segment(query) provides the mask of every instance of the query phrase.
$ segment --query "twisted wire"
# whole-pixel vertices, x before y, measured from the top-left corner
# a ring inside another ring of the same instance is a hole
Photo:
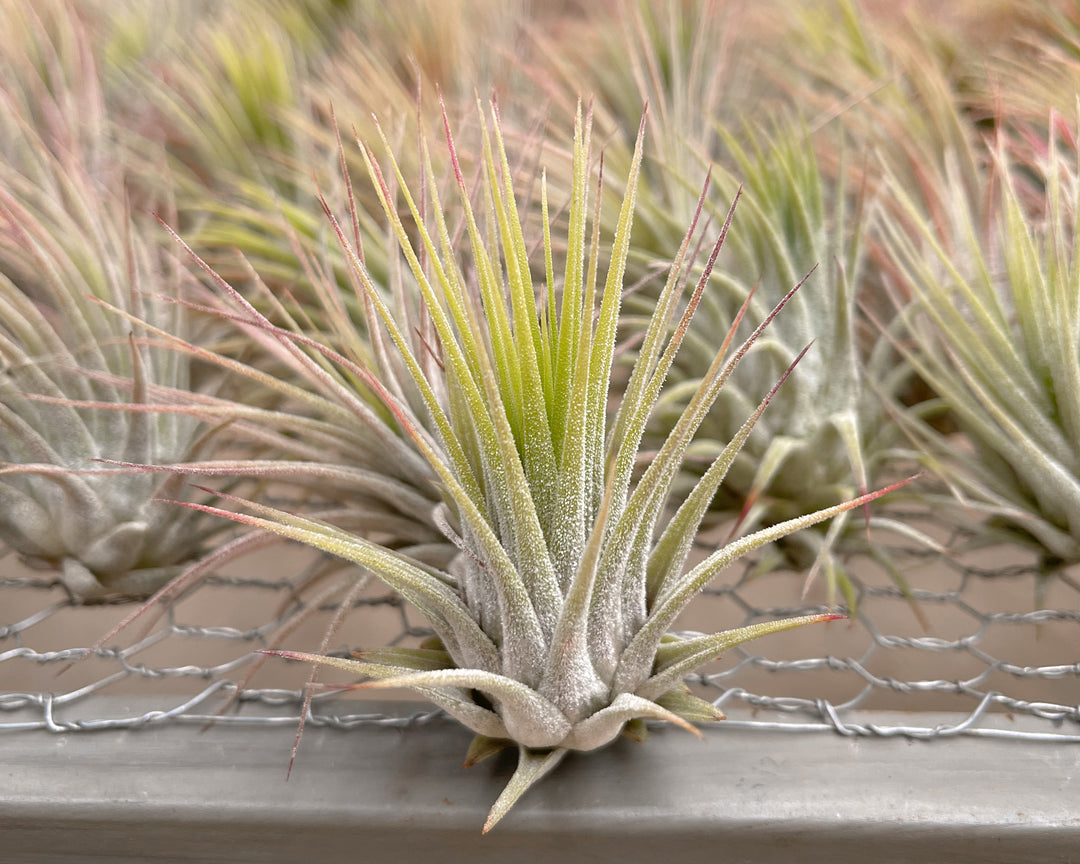
[[[991,632],[1001,627],[1029,635],[1038,648],[1043,627],[1080,628],[1080,583],[1068,570],[1054,575],[1065,602],[1051,608],[987,609],[974,597],[1034,576],[1033,565],[1004,564],[996,569],[952,556],[941,562],[956,582],[933,589],[854,581],[860,604],[851,617],[847,638],[859,637],[857,650],[791,659],[769,655],[768,639],[733,651],[717,665],[690,676],[687,681],[723,710],[736,712],[726,726],[753,730],[927,739],[967,736],[1024,741],[1080,742],[1080,663],[1075,656],[1054,655],[1050,642],[1036,662],[1005,656],[991,644]],[[251,684],[247,674],[266,658],[257,653],[307,616],[331,616],[339,607],[333,600],[308,604],[294,579],[214,575],[193,590],[227,592],[238,609],[252,597],[281,597],[276,613],[249,627],[183,621],[175,606],[166,609],[153,629],[118,648],[38,644],[34,634],[65,615],[89,619],[101,609],[76,607],[49,579],[5,574],[0,560],[0,734],[37,730],[66,733],[175,724],[286,725],[297,723],[305,689]],[[366,725],[399,727],[429,722],[441,712],[403,702],[399,713],[363,712],[362,704],[334,698],[341,692],[330,689],[316,693],[306,723],[340,730]],[[787,606],[755,604],[756,562],[749,562],[731,578],[705,590],[706,599],[733,603],[746,624],[772,617],[825,611],[825,605]],[[355,599],[354,609],[374,610],[395,633],[391,643],[414,643],[428,634],[398,597],[386,593]],[[880,620],[874,602],[914,604],[924,611],[948,611],[960,622],[930,633],[916,626],[902,632]],[[868,722],[862,713],[886,693],[893,708],[925,713],[930,699],[950,699],[950,714],[916,713],[924,725]],[[120,688],[155,700],[152,708],[117,717],[94,716],[94,697]],[[91,663],[102,671],[90,680],[68,685],[58,669]],[[214,659],[180,663],[162,661],[162,650],[180,659],[195,645]],[[162,695],[160,683],[193,681],[197,692]],[[33,681],[33,687],[8,687],[9,670]],[[924,549],[900,549],[909,563],[928,560]],[[16,616],[13,598],[33,596],[30,610]],[[933,660],[934,676],[915,674],[926,663],[908,659]],[[1025,717],[1024,728],[1011,728],[1002,718]],[[839,680],[845,697],[822,696],[828,682],[835,694]],[[347,656],[353,648],[346,644],[333,652]],[[902,661],[882,664],[894,655]]]

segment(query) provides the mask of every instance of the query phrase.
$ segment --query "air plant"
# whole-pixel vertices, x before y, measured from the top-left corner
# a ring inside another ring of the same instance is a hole
[[[342,34],[305,32],[302,51],[290,39],[288,4],[279,4],[255,28],[236,11],[190,23],[193,45],[157,47],[151,64],[126,76],[141,98],[121,112],[125,122],[163,134],[180,226],[191,232],[194,251],[238,282],[275,324],[300,332],[319,327],[320,337],[367,364],[382,350],[368,340],[358,298],[347,292],[349,276],[340,247],[322,242],[329,227],[313,214],[309,170],[331,196],[349,182],[351,170],[341,159],[334,135],[317,126],[313,116],[328,108],[315,67],[330,63],[321,51]],[[124,304],[102,302],[119,321],[126,319],[158,350],[172,351],[186,363],[218,366],[224,386],[212,393],[159,388],[159,411],[227,427],[232,449],[229,458],[187,459],[182,452],[145,461],[115,454],[103,459],[119,475],[147,472],[218,478],[254,478],[263,483],[286,484],[295,504],[345,529],[378,536],[383,543],[433,565],[444,565],[452,547],[427,518],[438,499],[431,473],[416,452],[404,449],[387,411],[330,367],[238,321],[229,338],[195,343],[163,321],[143,320]],[[212,570],[199,562],[104,637],[99,646],[159,602],[172,601]],[[236,315],[221,299],[189,291],[184,296],[154,297],[199,317]],[[413,98],[407,86],[384,69],[378,83],[367,78],[367,98],[401,104]],[[393,286],[400,275],[390,270],[378,244],[370,244],[365,263],[381,284]],[[360,206],[353,212],[357,232],[380,233]],[[132,160],[139,178],[152,177],[161,161]],[[258,74],[243,74],[258,56]],[[376,46],[354,59],[365,64]],[[243,403],[232,388],[242,379]]]
[[[730,82],[760,61],[740,55],[737,34],[743,26],[761,26],[748,13],[723,12],[710,2],[688,5],[639,2],[627,17],[626,32],[601,38],[603,61],[583,61],[599,92],[598,112],[619,118],[630,95],[652,105],[652,147],[660,167],[644,175],[637,210],[646,227],[635,229],[629,266],[636,291],[626,299],[627,337],[648,321],[659,290],[659,265],[677,240],[672,214],[689,212],[690,176],[710,164],[720,192],[704,205],[714,220],[723,219],[723,201],[743,188],[740,229],[729,241],[734,248],[714,274],[673,370],[673,380],[651,421],[648,441],[661,445],[711,360],[710,336],[722,329],[749,296],[753,316],[759,319],[768,309],[767,301],[816,267],[807,288],[800,292],[718,397],[684,463],[691,480],[724,449],[758,399],[805,344],[820,339],[736,459],[711,507],[713,520],[734,520],[737,531],[775,523],[866,491],[892,469],[898,435],[877,394],[863,386],[866,376],[891,393],[907,379],[887,345],[861,339],[858,309],[865,257],[862,241],[866,186],[849,184],[843,134],[815,129],[787,111],[768,125],[745,118],[761,114]],[[801,532],[783,543],[784,555],[770,558],[776,566],[810,567],[827,575],[830,601],[839,585],[852,609],[857,601],[842,561],[852,554],[869,552],[864,531],[844,515],[820,530]],[[604,160],[620,164],[629,158],[617,138]],[[873,523],[911,535],[911,530],[878,515]],[[748,85],[762,100],[776,95],[758,81]]]
[[[897,435],[876,394],[865,389],[864,376],[874,377],[884,389],[893,390],[907,378],[883,351],[868,351],[858,338],[857,290],[863,267],[861,202],[850,197],[841,173],[837,183],[825,179],[806,128],[790,122],[777,124],[770,133],[748,130],[745,149],[735,135],[724,133],[725,146],[737,168],[720,180],[731,189],[737,176],[745,184],[740,229],[732,239],[732,254],[703,303],[697,324],[713,328],[751,295],[750,309],[762,314],[762,299],[777,285],[791,284],[811,268],[815,268],[805,289],[793,298],[788,309],[763,338],[703,424],[693,453],[708,460],[721,452],[741,424],[755,393],[782,372],[789,356],[816,337],[821,344],[805,358],[734,462],[715,507],[738,511],[735,529],[772,524],[866,491],[870,483],[889,469]],[[827,531],[802,532],[786,540],[786,560],[804,568],[812,563],[828,575],[830,596],[839,583],[853,607],[854,599],[841,558],[866,546],[862,532],[843,515],[831,522]],[[677,417],[682,400],[694,392],[708,352],[705,329],[692,330],[676,370],[682,383],[669,389],[657,426],[662,430]],[[875,516],[877,526],[892,527],[893,521]]]
[[[1080,431],[1080,311],[1076,286],[1080,277],[1080,235],[1077,231],[1079,178],[1074,132],[1063,146],[1055,134],[1044,141],[1039,158],[1022,161],[1001,142],[992,146],[982,191],[973,199],[948,169],[941,176],[929,201],[919,200],[897,185],[893,190],[900,209],[880,225],[889,269],[901,305],[897,344],[939,398],[933,407],[945,410],[973,445],[971,452],[961,451],[928,423],[904,423],[936,472],[963,502],[992,514],[981,540],[1007,541],[1037,550],[1043,573],[1080,560],[1080,463],[1075,445]]]
[[[534,28],[532,37],[539,45],[531,75],[550,103],[552,120],[547,131],[548,145],[565,137],[575,107],[574,95],[583,89],[591,94],[590,103],[598,136],[604,140],[605,162],[620,178],[628,171],[633,151],[632,134],[643,102],[649,103],[647,153],[638,187],[634,234],[627,264],[631,285],[651,279],[663,282],[667,254],[677,245],[696,208],[701,176],[723,149],[722,129],[759,110],[768,96],[760,85],[764,79],[756,65],[751,17],[744,7],[707,0],[677,3],[637,0],[622,5],[622,13],[613,22],[606,6],[593,7],[574,27],[588,36],[571,38]],[[570,144],[559,142],[559,151],[568,154],[564,162],[549,166],[549,182],[560,190],[570,185]],[[610,183],[607,192],[614,205],[606,208],[606,230],[613,231],[621,189]],[[721,202],[715,215],[721,219],[729,197]]]
[[[141,289],[174,295],[186,277],[163,242],[132,210],[125,194],[124,150],[104,113],[100,83],[82,28],[73,26],[59,50],[50,40],[48,30],[36,20],[27,54],[6,56],[0,130],[0,356],[0,542],[33,565],[55,571],[75,599],[89,600],[112,596],[146,596],[175,575],[221,527],[210,520],[178,515],[154,499],[182,492],[183,479],[115,474],[93,460],[104,457],[138,462],[177,461],[205,451],[214,441],[191,417],[156,415],[147,409],[157,386],[186,391],[194,385],[187,359],[141,345],[126,322],[107,313],[96,301],[106,300],[166,329],[191,334],[191,320],[181,307],[143,297]],[[50,117],[47,125],[34,122],[38,114]]]
[[[855,179],[854,188],[865,187],[871,195],[879,192],[883,176],[878,164],[883,160],[907,189],[921,188],[932,183],[943,154],[951,154],[957,176],[971,194],[980,186],[980,169],[974,144],[978,139],[976,118],[966,111],[960,88],[977,86],[969,78],[984,65],[986,51],[978,40],[954,38],[956,32],[986,34],[981,28],[967,27],[955,32],[947,27],[935,28],[915,3],[900,10],[875,9],[846,0],[841,0],[831,14],[813,14],[808,8],[792,18],[792,29],[773,42],[777,55],[771,69],[797,68],[798,74],[783,76],[785,99],[799,105],[812,131],[839,128],[846,139],[857,144],[858,159],[848,161],[847,170]],[[818,150],[820,156],[831,152],[827,146]]]
[[[309,216],[318,203],[310,193],[312,172],[330,176],[319,149],[311,134],[313,108],[307,91],[330,37],[319,34],[315,18],[322,18],[326,10],[300,26],[286,4],[268,4],[257,21],[231,6],[215,14],[194,14],[181,41],[174,33],[145,60],[128,70],[111,70],[124,90],[136,95],[114,110],[123,123],[158,143],[154,156],[163,149],[174,181],[177,214],[193,246],[236,281],[246,275],[235,267],[234,247],[242,249],[268,283],[289,286],[304,276],[286,232],[290,231],[310,251],[320,249],[319,224]],[[145,158],[133,167],[142,175],[152,176],[161,170],[160,158]]]
[[[360,688],[409,687],[421,692],[476,733],[467,765],[507,745],[519,748],[519,768],[491,811],[485,830],[497,823],[523,792],[574,750],[595,750],[624,732],[641,738],[647,718],[684,726],[723,716],[714,706],[691,695],[681,681],[688,672],[734,646],[761,635],[839,616],[823,614],[759,623],[710,635],[687,636],[669,632],[679,613],[729,562],[767,543],[870,501],[886,489],[788,520],[728,543],[688,570],[686,564],[697,528],[724,475],[785,376],[772,387],[681,504],[669,499],[688,445],[736,366],[798,285],[731,355],[737,317],[664,445],[637,482],[633,477],[644,429],[730,227],[731,212],[682,314],[678,310],[694,227],[684,238],[612,420],[608,418],[610,380],[641,158],[642,126],[611,246],[601,244],[596,216],[590,231],[589,172],[591,125],[579,112],[574,136],[574,170],[564,265],[557,274],[551,231],[544,229],[543,258],[534,266],[544,285],[537,289],[497,113],[490,130],[484,117],[481,216],[476,214],[447,123],[446,134],[464,225],[461,241],[449,227],[430,160],[424,154],[426,198],[433,203],[429,225],[391,154],[387,157],[409,217],[404,220],[374,152],[361,143],[362,154],[414,284],[402,301],[430,317],[429,335],[419,341],[365,269],[360,252],[332,220],[370,310],[388,337],[395,359],[373,368],[299,333],[276,327],[219,278],[217,287],[245,310],[243,322],[331,362],[379,400],[436,477],[443,498],[430,517],[460,553],[442,569],[318,520],[248,501],[246,514],[188,502],[186,506],[266,529],[356,562],[394,588],[426,616],[437,636],[423,647],[371,650],[355,660],[281,650],[280,656],[336,667],[370,678]],[[541,221],[549,225],[546,183],[540,181]]]
[[[468,16],[461,1],[403,5],[368,2],[341,4],[320,1],[298,10],[295,3],[263,3],[257,20],[236,6],[198,12],[186,23],[184,40],[172,36],[148,61],[120,76],[135,95],[135,108],[117,106],[128,125],[162,141],[177,179],[177,208],[186,239],[215,269],[239,287],[248,275],[232,252],[238,247],[267,284],[302,295],[307,277],[292,241],[299,240],[306,254],[323,256],[334,265],[342,287],[348,286],[347,267],[335,242],[328,243],[310,176],[315,175],[326,194],[337,195],[342,180],[330,118],[334,113],[370,132],[370,115],[395,113],[394,139],[416,134],[409,114],[398,109],[416,100],[428,103],[440,87],[443,94],[489,87],[516,68],[505,48],[518,24],[514,3],[470,3]],[[373,245],[367,263],[381,283],[387,281],[379,245]],[[380,207],[374,198],[360,202],[359,219]],[[349,153],[349,171],[361,175],[364,167]]]
[[[1075,108],[1076,93],[1080,87],[1080,16],[1075,8],[1064,4],[1041,4],[1013,10],[1018,22],[1015,50],[995,54],[986,58],[987,74],[979,89],[968,97],[973,109],[984,122],[995,122],[1000,119],[1002,105],[1007,107],[1008,120],[1041,127],[1056,114],[1071,115]]]

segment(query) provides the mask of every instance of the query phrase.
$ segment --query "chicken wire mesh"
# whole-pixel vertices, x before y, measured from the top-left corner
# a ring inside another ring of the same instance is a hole
[[[876,554],[886,550],[904,574],[902,588],[870,554],[850,560],[856,606],[848,621],[776,635],[732,652],[688,681],[729,714],[729,723],[752,729],[931,738],[968,735],[1080,742],[1080,582],[1071,570],[1045,575],[1016,547],[993,547],[960,552],[972,538],[959,531],[945,541],[954,554],[944,555],[868,537]],[[428,634],[419,615],[381,585],[300,547],[278,544],[206,579],[178,601],[146,615],[99,648],[95,643],[133,610],[131,604],[75,605],[57,581],[26,570],[10,557],[0,562],[0,732],[47,730],[60,733],[173,724],[295,724],[300,716],[309,668],[254,653],[271,645],[341,654],[389,644],[414,644]],[[826,609],[827,592],[820,579],[801,600],[803,574],[763,568],[760,559],[741,562],[709,587],[680,622],[683,630],[711,629]],[[309,724],[341,728],[370,724],[402,726],[439,716],[424,703],[402,699],[396,712],[366,711],[363,699],[340,699],[343,691],[325,674],[308,716]],[[152,696],[154,709],[104,716],[98,695]],[[911,723],[890,726],[867,722],[865,710],[911,711]]]

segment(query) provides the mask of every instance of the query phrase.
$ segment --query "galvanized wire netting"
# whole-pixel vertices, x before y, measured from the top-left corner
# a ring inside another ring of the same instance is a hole
[[[904,590],[869,556],[850,561],[857,606],[851,620],[773,636],[734,651],[690,680],[729,714],[732,723],[753,728],[929,738],[961,734],[1080,742],[1080,580],[1067,569],[1044,577],[1015,547],[996,547],[945,556],[875,537],[873,542],[902,566]],[[54,580],[22,569],[12,558],[0,559],[0,731],[42,730],[71,732],[166,723],[289,724],[297,722],[309,669],[254,653],[271,645],[342,653],[394,643],[415,643],[427,633],[418,614],[374,580],[357,587],[355,573],[338,572],[312,584],[312,575],[325,559],[294,546],[277,546],[205,581],[176,603],[143,617],[101,648],[90,647],[132,610],[131,604],[76,606]],[[709,630],[825,608],[826,586],[819,580],[801,600],[804,574],[772,570],[764,574],[753,560],[730,570],[698,599],[680,625],[686,630]],[[423,703],[403,700],[393,713],[365,711],[363,699],[342,700],[340,689],[318,690],[308,722],[345,728],[361,724],[403,725],[438,714]],[[867,722],[863,709],[914,712],[910,723],[885,726]],[[138,709],[117,709],[124,699],[100,700],[99,695],[129,696]],[[969,538],[957,533],[947,540],[950,549],[962,550]],[[327,642],[324,631],[337,618],[342,622]]]

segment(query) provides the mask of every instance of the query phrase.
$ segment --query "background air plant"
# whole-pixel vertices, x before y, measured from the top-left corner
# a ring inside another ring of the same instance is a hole
[[[723,219],[724,202],[743,189],[739,226],[723,263],[714,273],[673,369],[673,381],[651,422],[647,442],[659,448],[710,363],[713,334],[723,331],[752,292],[751,318],[758,321],[781,293],[812,270],[816,271],[718,397],[684,463],[691,482],[732,439],[757,400],[805,345],[819,339],[736,459],[712,506],[711,520],[726,520],[745,530],[778,522],[863,492],[893,471],[897,430],[876,393],[864,386],[864,376],[892,393],[908,379],[888,344],[860,322],[858,311],[865,259],[862,235],[867,208],[865,183],[850,185],[843,129],[815,129],[788,108],[767,124],[756,119],[783,92],[757,69],[762,60],[742,47],[763,23],[759,15],[710,3],[664,4],[641,2],[633,5],[624,28],[597,34],[604,51],[585,52],[571,68],[579,77],[584,66],[597,93],[596,112],[616,130],[627,127],[626,105],[648,100],[655,166],[643,173],[628,267],[634,291],[626,298],[625,334],[628,338],[652,316],[665,257],[681,235],[680,219],[693,213],[694,189],[691,179],[710,166],[719,192],[704,203],[713,220]],[[771,563],[826,572],[831,600],[839,583],[852,609],[856,603],[842,561],[854,553],[883,554],[867,545],[865,529],[844,516],[817,530],[792,535]],[[630,157],[617,132],[605,155],[605,164],[624,165]],[[878,516],[875,525],[899,529],[895,521]]]
[[[343,230],[338,230],[361,288],[393,344],[397,360],[376,370],[264,319],[248,303],[245,322],[290,344],[313,348],[378,397],[438,479],[443,501],[432,512],[432,520],[460,551],[446,568],[437,568],[325,523],[247,501],[250,516],[189,504],[298,540],[356,562],[402,593],[427,617],[438,637],[421,648],[370,651],[357,661],[286,651],[280,655],[337,667],[373,678],[359,687],[411,687],[421,692],[478,734],[467,759],[470,764],[505,745],[519,747],[519,769],[493,808],[485,830],[495,824],[522,793],[570,752],[603,746],[625,730],[640,738],[647,718],[683,725],[722,716],[713,706],[690,695],[681,681],[687,672],[747,639],[834,616],[822,615],[761,623],[712,635],[680,636],[669,631],[679,613],[720,570],[746,552],[876,498],[882,491],[782,522],[727,544],[688,570],[685,566],[698,526],[725,473],[781,382],[776,382],[680,505],[668,501],[686,449],[736,365],[790,295],[731,356],[734,324],[664,445],[636,484],[632,479],[644,429],[728,230],[729,217],[683,314],[677,313],[693,226],[684,239],[612,421],[607,418],[610,378],[641,154],[639,138],[611,247],[602,249],[595,218],[590,233],[588,179],[591,127],[579,115],[574,138],[574,176],[564,268],[557,272],[550,233],[545,228],[542,259],[534,265],[544,287],[535,284],[499,121],[483,133],[484,172],[478,216],[446,127],[465,233],[455,245],[428,159],[425,188],[434,210],[430,226],[405,187],[401,192],[410,220],[403,223],[381,168],[365,146],[365,159],[415,286],[407,304],[423,303],[433,334],[419,345],[374,284]],[[548,223],[547,187],[540,182],[542,222]],[[244,303],[224,282],[218,285],[234,301]],[[607,259],[607,278],[599,284],[601,259]],[[391,156],[392,173],[405,182]]]
[[[994,513],[983,539],[1001,539],[1038,549],[1044,572],[1080,560],[1080,463],[1075,445],[1080,428],[1080,310],[1077,293],[1079,258],[1077,225],[1079,180],[1074,133],[1064,144],[1052,134],[1035,161],[1020,161],[1007,146],[996,146],[982,191],[974,201],[948,172],[940,180],[926,205],[898,189],[894,190],[903,212],[881,226],[899,296],[911,299],[901,310],[901,344],[909,361],[938,396],[938,403],[974,445],[970,454],[954,446],[928,423],[906,423],[917,445],[932,456],[933,466],[963,501]]]
[[[0,463],[0,541],[32,564],[56,570],[75,599],[150,594],[199,554],[205,541],[222,530],[210,520],[178,515],[154,500],[181,491],[183,479],[114,473],[94,461],[103,457],[137,462],[176,461],[202,453],[213,444],[213,434],[200,435],[198,422],[190,417],[155,413],[147,406],[160,396],[159,388],[187,392],[197,386],[186,358],[142,344],[127,323],[98,305],[106,301],[178,334],[192,332],[185,310],[141,292],[176,295],[185,276],[147,220],[134,216],[127,195],[122,136],[103,112],[103,93],[84,29],[76,19],[60,15],[45,20],[29,15],[24,52],[6,54],[1,88],[0,153]]]
[[[126,124],[159,141],[168,153],[177,185],[178,225],[190,245],[216,270],[244,291],[249,274],[233,253],[239,248],[268,285],[302,295],[308,275],[296,254],[297,241],[306,254],[323,258],[333,267],[342,287],[348,287],[347,266],[336,243],[328,243],[311,176],[334,199],[344,194],[331,118],[335,112],[368,134],[372,113],[393,118],[387,134],[396,143],[416,136],[409,106],[419,102],[430,107],[437,90],[468,105],[476,91],[485,92],[515,76],[517,56],[512,48],[525,4],[484,1],[466,4],[458,0],[403,4],[314,2],[301,7],[285,2],[263,3],[256,21],[247,9],[231,5],[198,9],[168,0],[164,9],[187,13],[182,27],[161,28],[154,15],[133,14],[123,42],[143,46],[141,61],[117,77],[132,103],[118,106]],[[380,244],[372,245],[366,264],[382,283],[388,280]],[[357,213],[361,221],[379,206],[374,197],[362,198]],[[363,165],[348,152],[349,172],[362,176]]]
[[[605,163],[621,178],[629,168],[633,150],[632,135],[644,101],[651,106],[646,122],[648,159],[642,166],[633,239],[627,265],[632,282],[651,274],[662,280],[666,270],[664,256],[677,245],[696,208],[704,168],[721,153],[722,130],[759,110],[768,97],[752,49],[753,16],[740,4],[724,4],[711,0],[674,3],[639,0],[622,4],[615,22],[604,8],[595,6],[578,26],[589,38],[572,38],[533,28],[538,45],[532,75],[551,104],[550,142],[565,137],[568,126],[563,120],[574,115],[576,93],[589,92],[597,135],[604,141]],[[560,164],[549,167],[549,182],[565,184]],[[605,228],[613,230],[617,204],[607,214]],[[621,190],[608,187],[608,193],[616,202]],[[729,197],[716,215],[721,218]]]
[[[717,275],[677,370],[685,383],[671,390],[669,412],[696,387],[694,376],[703,366],[706,333],[757,289],[749,307],[761,316],[764,298],[813,271],[785,314],[771,327],[704,423],[694,453],[711,459],[737,430],[755,392],[777,377],[798,347],[818,340],[732,466],[723,498],[713,503],[739,511],[736,528],[775,523],[862,492],[888,469],[895,433],[876,395],[863,387],[863,375],[874,377],[884,389],[894,389],[903,371],[888,376],[883,352],[869,350],[858,340],[856,298],[863,267],[861,202],[850,197],[841,172],[837,183],[824,177],[807,130],[796,123],[779,121],[771,131],[748,131],[745,148],[734,135],[725,135],[727,149],[738,168],[721,178],[721,186],[734,189],[736,176],[743,182],[745,202],[727,266]],[[823,567],[834,590],[837,579],[848,585],[836,549],[865,548],[863,533],[844,516],[832,521],[827,532],[802,532],[786,541],[788,560],[801,567]],[[893,523],[877,517],[882,526]]]

